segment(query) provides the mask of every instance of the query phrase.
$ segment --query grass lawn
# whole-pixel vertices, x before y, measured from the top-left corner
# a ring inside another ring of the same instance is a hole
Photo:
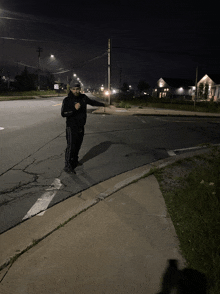
[[[147,107],[159,108],[177,110],[192,111],[201,112],[205,112],[220,113],[220,106],[218,103],[208,102],[197,102],[195,106],[193,101],[179,101],[175,100],[169,101],[165,98],[164,101],[161,99],[146,98],[146,99],[142,98],[142,99],[135,98],[133,99],[128,99],[114,100],[113,104],[117,107],[124,108],[130,108],[135,106],[140,108]]]
[[[209,287],[209,294],[220,294],[220,148],[213,148],[211,153],[178,162],[171,166],[155,172],[155,175],[159,182],[166,204],[167,208],[176,230],[180,243],[180,249],[187,262],[187,266],[205,274],[207,278]],[[178,169],[185,167],[190,166],[190,172],[184,177],[178,177]],[[171,172],[172,168],[176,173],[176,177]]]
[[[59,94],[54,90],[48,90],[46,91],[35,91],[17,92],[0,92],[0,101],[16,100],[33,99],[37,96],[43,98],[48,96],[58,96]]]

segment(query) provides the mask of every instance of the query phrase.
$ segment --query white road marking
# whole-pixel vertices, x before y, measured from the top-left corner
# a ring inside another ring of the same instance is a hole
[[[137,117],[139,121],[140,120],[142,123],[146,123],[147,122],[143,119],[139,117]]]
[[[57,177],[48,189],[46,189],[47,193],[46,191],[35,203],[23,218],[22,220],[23,220],[27,219],[36,214],[42,216],[45,212],[50,203],[58,191],[61,187],[62,186],[61,182]]]
[[[53,106],[58,106],[62,104],[63,103],[58,103],[60,104],[52,105]]]
[[[4,127],[0,127],[0,130],[4,130]]]
[[[161,121],[163,121],[172,123],[176,122],[174,123],[194,123],[198,121],[195,120],[192,121],[188,120],[190,121],[184,120],[176,120],[162,119],[157,117],[153,118]]]
[[[168,150],[167,152],[169,156],[175,156],[176,155],[174,151],[172,150]]]
[[[167,153],[171,156],[175,156],[176,154],[175,152],[187,151],[199,149],[205,148],[209,147],[209,145],[203,145],[205,146],[200,146],[185,148],[172,150],[168,150]],[[210,146],[216,146],[220,146],[220,144],[210,144]]]
[[[185,121],[187,120],[181,121],[176,120],[171,122],[185,123],[195,123],[197,121]]]

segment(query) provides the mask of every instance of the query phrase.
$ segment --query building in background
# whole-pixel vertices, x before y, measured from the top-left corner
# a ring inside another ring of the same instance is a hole
[[[153,90],[153,97],[162,98],[170,98],[189,99],[187,100],[192,99],[192,96],[195,90],[195,83],[193,80],[174,78],[161,78],[157,81],[157,85]]]
[[[207,75],[207,74],[197,83],[198,93],[198,98],[210,101],[220,101],[220,75],[215,74],[211,74]]]

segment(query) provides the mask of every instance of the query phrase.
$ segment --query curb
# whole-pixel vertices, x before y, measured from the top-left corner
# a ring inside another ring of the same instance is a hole
[[[204,118],[220,118],[220,115],[215,115],[211,114],[209,115],[203,114],[205,115],[195,114],[168,114],[157,113],[153,114],[132,114],[132,116],[156,116],[173,117],[195,117],[199,118],[197,117]]]
[[[3,102],[8,101],[12,101],[17,100],[17,101],[21,100],[36,99],[45,99],[54,97],[59,98],[59,97],[61,98],[66,96],[64,95],[55,94],[53,95],[45,95],[33,96],[35,95],[29,96],[0,96],[0,102],[3,101]],[[21,98],[22,97],[24,98]]]
[[[126,175],[126,179],[119,182],[113,186],[95,196],[94,198],[85,200],[82,205],[80,204],[75,208],[75,212],[69,216],[64,209],[65,216],[62,215],[62,222],[58,224],[53,221],[53,225],[49,227],[47,232],[40,231],[36,239],[30,236],[30,232],[34,234],[37,228],[45,226],[46,220],[41,223],[37,215],[21,223],[15,227],[5,232],[0,235],[0,244],[5,244],[8,251],[7,256],[2,257],[0,263],[0,271],[9,266],[8,270],[17,259],[27,251],[56,231],[61,228],[79,215],[118,191],[142,178],[147,177],[154,173],[155,170],[163,168],[176,162],[177,161],[181,160],[205,153],[209,152],[210,148],[205,147],[204,149],[186,153],[167,158],[154,162],[124,173],[120,175]],[[76,193],[75,197],[71,197],[53,206],[48,209],[48,215],[51,214],[51,218],[56,218],[54,212],[63,205],[65,206],[65,201],[69,205],[68,201],[73,201],[77,202],[81,196],[76,197]],[[129,174],[138,171],[135,175],[129,177]],[[15,248],[8,248],[8,244],[12,244]],[[87,192],[94,187],[92,187],[82,192]],[[18,244],[18,238],[22,239],[20,244]],[[108,181],[105,181],[96,185],[95,187]],[[3,272],[3,277],[0,281],[4,278],[5,274]],[[112,178],[121,177],[119,175]],[[92,190],[90,194],[94,193]]]
[[[152,109],[154,110],[148,110],[141,112],[123,109],[111,107],[109,109],[108,107],[103,110],[100,109],[102,108],[95,109],[97,110],[92,111],[92,114],[109,115],[118,115],[137,116],[156,116],[175,117],[194,117],[213,118],[220,118],[220,114],[219,113],[215,113],[195,112],[190,112],[175,110],[170,110],[170,111],[166,109],[164,110]]]

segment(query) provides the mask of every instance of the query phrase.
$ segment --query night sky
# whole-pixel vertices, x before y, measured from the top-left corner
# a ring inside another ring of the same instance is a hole
[[[112,42],[111,58],[112,74],[111,81],[112,87],[119,87],[121,76],[121,84],[126,82],[135,88],[140,80],[146,80],[153,88],[160,77],[195,79],[197,65],[200,78],[205,74],[220,73],[220,59],[219,54],[220,48],[219,35],[220,23],[217,2],[204,2],[168,0],[164,1],[154,0],[147,1],[111,0],[104,2],[83,0],[79,1],[23,0],[1,0],[0,5],[0,75],[8,76],[8,70],[12,77],[23,70],[25,65],[32,71],[36,70],[38,65],[38,55],[36,51],[38,47],[44,48],[41,54],[41,62],[42,70],[53,72],[57,80],[59,78],[64,82],[76,72],[86,87],[98,87],[102,84],[107,84],[107,59],[108,39],[111,38]],[[55,56],[54,60],[50,58],[51,53]]]

